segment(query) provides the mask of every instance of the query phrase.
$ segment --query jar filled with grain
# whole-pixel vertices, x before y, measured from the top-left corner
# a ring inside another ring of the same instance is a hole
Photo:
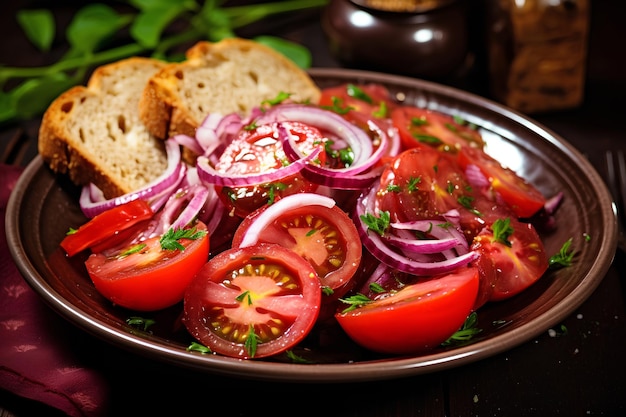
[[[590,7],[589,0],[487,0],[486,12],[488,25],[487,51],[491,93],[497,101],[525,113],[536,113],[577,107],[582,103],[584,96]]]

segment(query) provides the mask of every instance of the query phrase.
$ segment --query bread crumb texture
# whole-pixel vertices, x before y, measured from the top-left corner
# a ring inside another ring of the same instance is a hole
[[[144,86],[148,79],[165,64],[149,59],[132,58],[96,69],[86,88],[79,88],[59,97],[59,103],[50,107],[44,118],[53,119],[41,125],[40,142],[50,136],[67,146],[69,151],[46,156],[57,160],[50,164],[59,171],[65,171],[57,165],[66,165],[71,178],[77,182],[93,182],[108,194],[122,194],[140,188],[160,175],[168,164],[163,142],[151,135],[139,117],[139,100]],[[40,154],[46,148],[40,143]]]

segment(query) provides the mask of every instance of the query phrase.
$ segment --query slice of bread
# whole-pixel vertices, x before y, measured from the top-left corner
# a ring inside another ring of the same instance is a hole
[[[283,92],[292,94],[291,98],[296,101],[317,103],[321,92],[307,73],[286,57],[272,49],[254,41],[237,38],[229,38],[216,43],[200,41],[187,51],[187,61],[168,65],[152,77],[147,84],[140,103],[140,116],[153,134],[161,138],[167,138],[179,134],[194,136],[196,129],[208,114],[213,113],[227,114],[236,112],[246,117],[254,106],[258,106],[265,100],[273,99]]]
[[[74,87],[59,96],[49,107],[43,117],[39,135],[39,153],[54,172],[66,174],[77,185],[93,183],[101,190],[106,198],[112,198],[137,190],[163,173],[168,164],[163,141],[153,136],[142,122],[139,115],[139,100],[148,79],[167,64],[161,61],[148,58],[133,57],[100,67],[94,71],[87,85]]]

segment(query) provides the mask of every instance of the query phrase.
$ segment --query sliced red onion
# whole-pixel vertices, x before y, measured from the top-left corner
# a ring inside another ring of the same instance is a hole
[[[382,237],[385,241],[400,249],[405,253],[426,254],[439,253],[456,247],[460,243],[454,238],[432,239],[402,238],[390,234],[386,234]]]
[[[245,123],[239,114],[233,113],[223,116],[217,113],[213,113],[208,115],[196,131],[196,139],[202,150],[196,154],[203,155],[211,158],[211,162],[215,163],[228,144],[236,137]]]
[[[196,166],[200,180],[208,184],[214,184],[219,186],[232,187],[242,187],[278,181],[302,171],[307,164],[318,156],[322,149],[316,147],[310,154],[287,165],[278,169],[258,173],[242,174],[236,174],[219,172],[212,167],[207,157],[198,157]]]
[[[278,122],[293,121],[298,121],[316,127],[321,130],[325,131],[342,138],[353,151],[354,155],[353,166],[362,166],[370,157],[372,153],[372,145],[371,140],[366,132],[346,120],[334,112],[313,106],[296,104],[283,104],[271,108],[255,120],[256,125]],[[352,170],[350,172],[356,173],[361,171]]]
[[[370,232],[361,218],[367,211],[379,215],[375,206],[374,199],[377,187],[373,187],[361,196],[357,202],[355,213],[355,223],[359,232],[363,245],[369,250],[372,255],[385,264],[400,271],[416,275],[435,275],[449,272],[478,258],[478,253],[473,251],[465,253],[447,257],[441,261],[434,252],[430,258],[426,258],[424,253],[418,253],[419,260],[404,255],[389,247],[381,236],[374,232]],[[426,220],[416,222],[394,223],[394,227],[404,231],[415,226],[432,234],[430,225],[436,222],[445,223],[438,220]],[[462,244],[454,237],[457,247],[463,248]],[[439,229],[446,230],[444,227]]]
[[[353,150],[355,157],[350,166],[343,168],[332,168],[311,164],[305,167],[305,176],[311,181],[334,188],[345,189],[362,189],[368,187],[381,172],[366,172],[377,164],[383,155],[387,154],[390,145],[388,133],[377,124],[371,121],[367,122],[370,130],[376,132],[381,142],[378,148],[374,152],[371,139],[366,132],[331,111],[309,106],[287,105],[276,107],[275,111],[286,108],[286,116],[281,112],[278,116],[297,117],[296,120],[318,127],[330,136],[339,138],[343,144]],[[285,152],[288,158],[294,159],[303,157],[292,136],[288,135],[282,139]],[[266,119],[261,119],[262,123]]]
[[[138,190],[112,199],[105,200],[101,192],[92,184],[83,187],[79,200],[79,204],[83,213],[86,217],[91,218],[98,214],[111,208],[137,199],[141,199],[148,200],[177,183],[181,181],[181,173],[184,169],[184,165],[181,161],[181,154],[179,144],[173,140],[169,139],[165,141],[165,147],[167,155],[167,166],[165,170],[161,175]]]
[[[448,259],[441,261],[434,260],[430,261],[417,261],[397,253],[389,248],[376,233],[370,233],[362,227],[358,227],[364,246],[369,250],[372,255],[387,265],[400,271],[416,275],[435,275],[450,272],[477,259],[479,255],[473,251]]]
[[[241,240],[239,247],[245,247],[253,245],[258,241],[260,233],[263,230],[285,212],[293,209],[308,206],[321,206],[331,208],[337,203],[331,198],[313,193],[299,193],[287,196],[275,202],[258,215],[249,227]]]

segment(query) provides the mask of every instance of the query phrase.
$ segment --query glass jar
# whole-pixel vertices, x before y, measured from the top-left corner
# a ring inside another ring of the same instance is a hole
[[[488,62],[490,78],[490,91],[495,99],[513,108],[526,113],[535,113],[576,107],[582,103],[584,97],[590,5],[588,0],[488,0],[486,10],[488,14]]]
[[[381,71],[436,80],[443,80],[454,76],[463,70],[468,60],[468,26],[465,0],[331,0],[324,10],[322,17],[322,26],[327,36],[331,53],[345,65],[356,68]]]

